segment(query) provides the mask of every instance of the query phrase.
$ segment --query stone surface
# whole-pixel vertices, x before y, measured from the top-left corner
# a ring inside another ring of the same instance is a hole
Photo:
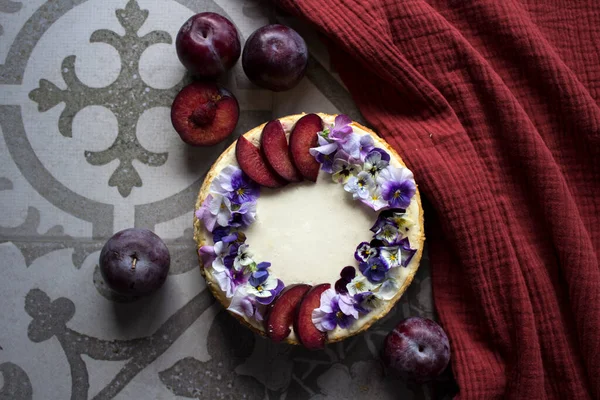
[[[202,177],[222,150],[241,133],[274,117],[300,112],[345,113],[360,121],[361,117],[330,66],[326,52],[311,30],[281,16],[264,1],[188,0],[39,0],[24,2],[0,0],[0,205],[0,255],[3,275],[0,281],[0,399],[137,399],[142,392],[145,398],[292,399],[393,398],[395,393],[405,393],[410,398],[431,398],[428,388],[408,388],[404,383],[387,381],[378,373],[378,351],[386,334],[400,319],[412,315],[433,316],[427,256],[409,290],[391,314],[365,334],[315,352],[269,342],[246,331],[215,303],[199,273],[191,228],[192,208]],[[265,23],[288,23],[305,36],[311,53],[308,74],[298,86],[286,93],[272,94],[249,83],[239,63],[219,83],[233,91],[240,103],[241,115],[237,130],[227,142],[208,149],[191,149],[181,142],[169,123],[168,108],[179,87],[189,80],[176,57],[172,41],[182,23],[194,13],[205,11],[219,12],[234,21],[244,39]],[[152,229],[164,239],[172,254],[171,273],[162,289],[148,298],[126,298],[110,295],[97,272],[99,249],[115,231],[133,226]]]

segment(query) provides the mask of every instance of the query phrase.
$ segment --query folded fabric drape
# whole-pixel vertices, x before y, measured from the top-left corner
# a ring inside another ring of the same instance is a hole
[[[278,5],[315,25],[329,39],[333,62],[368,123],[399,152],[411,168],[432,210],[425,215],[432,268],[434,299],[442,325],[449,335],[453,352],[452,365],[462,399],[579,399],[600,398],[600,173],[600,1],[495,0],[277,0]]]

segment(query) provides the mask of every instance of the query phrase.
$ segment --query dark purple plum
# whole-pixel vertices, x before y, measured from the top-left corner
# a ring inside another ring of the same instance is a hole
[[[450,347],[448,337],[442,328],[435,322],[427,318],[411,317],[398,324],[386,337],[382,356],[385,366],[399,375],[421,383],[439,376],[446,368],[450,359]]]
[[[106,242],[101,251],[99,261],[100,272],[108,287],[121,295],[138,296],[146,295],[155,291],[163,285],[168,275],[170,264],[170,257],[169,250],[161,239],[151,231],[146,229],[130,228],[116,233]]]
[[[192,74],[204,78],[214,78],[233,67],[240,55],[241,47],[238,31],[233,23],[226,18],[218,14],[210,12],[204,12],[195,15],[188,19],[180,29],[176,38],[176,46],[177,54],[181,62]]]
[[[305,74],[308,62],[308,51],[304,40],[296,31],[284,25],[274,24],[262,27],[251,34],[244,46],[242,57],[243,69],[250,80],[258,86],[275,91],[284,91],[295,87]]]

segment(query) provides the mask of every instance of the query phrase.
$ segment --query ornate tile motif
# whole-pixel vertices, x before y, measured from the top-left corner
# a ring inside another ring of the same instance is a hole
[[[9,0],[0,0],[0,13],[13,14],[19,11],[22,7],[22,3],[20,2],[16,2]],[[0,36],[2,36],[4,32],[2,25],[0,25]]]
[[[121,70],[117,79],[111,85],[101,88],[93,88],[86,85],[75,74],[75,55],[63,59],[61,71],[68,88],[62,90],[50,81],[44,79],[40,80],[40,87],[31,91],[29,97],[38,104],[39,111],[44,112],[63,102],[66,105],[59,118],[59,132],[66,137],[71,137],[73,120],[79,111],[91,105],[100,105],[106,107],[116,116],[118,123],[118,136],[108,149],[101,151],[85,151],[85,158],[91,165],[104,165],[116,160],[120,162],[108,181],[108,186],[116,186],[123,197],[129,196],[133,187],[142,187],[142,180],[132,163],[135,159],[148,166],[161,166],[167,161],[168,153],[153,153],[141,145],[135,134],[138,119],[146,110],[156,107],[170,107],[174,97],[184,85],[184,80],[169,89],[156,89],[149,86],[142,80],[139,70],[139,63],[142,53],[150,46],[160,43],[172,44],[172,37],[166,31],[152,31],[140,37],[137,33],[148,17],[148,10],[141,10],[136,1],[130,1],[124,9],[118,9],[116,15],[125,32],[122,36],[111,30],[96,30],[89,39],[91,43],[99,42],[108,44],[118,51],[121,62]]]

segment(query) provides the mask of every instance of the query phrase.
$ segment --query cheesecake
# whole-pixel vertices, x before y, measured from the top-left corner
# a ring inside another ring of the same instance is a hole
[[[342,115],[319,114],[292,115],[268,122],[247,132],[221,154],[207,174],[198,195],[194,220],[194,238],[197,243],[201,272],[213,296],[245,326],[274,340],[316,348],[358,334],[386,315],[398,301],[412,280],[418,268],[424,246],[423,213],[418,189],[413,175],[396,151],[374,132]]]

